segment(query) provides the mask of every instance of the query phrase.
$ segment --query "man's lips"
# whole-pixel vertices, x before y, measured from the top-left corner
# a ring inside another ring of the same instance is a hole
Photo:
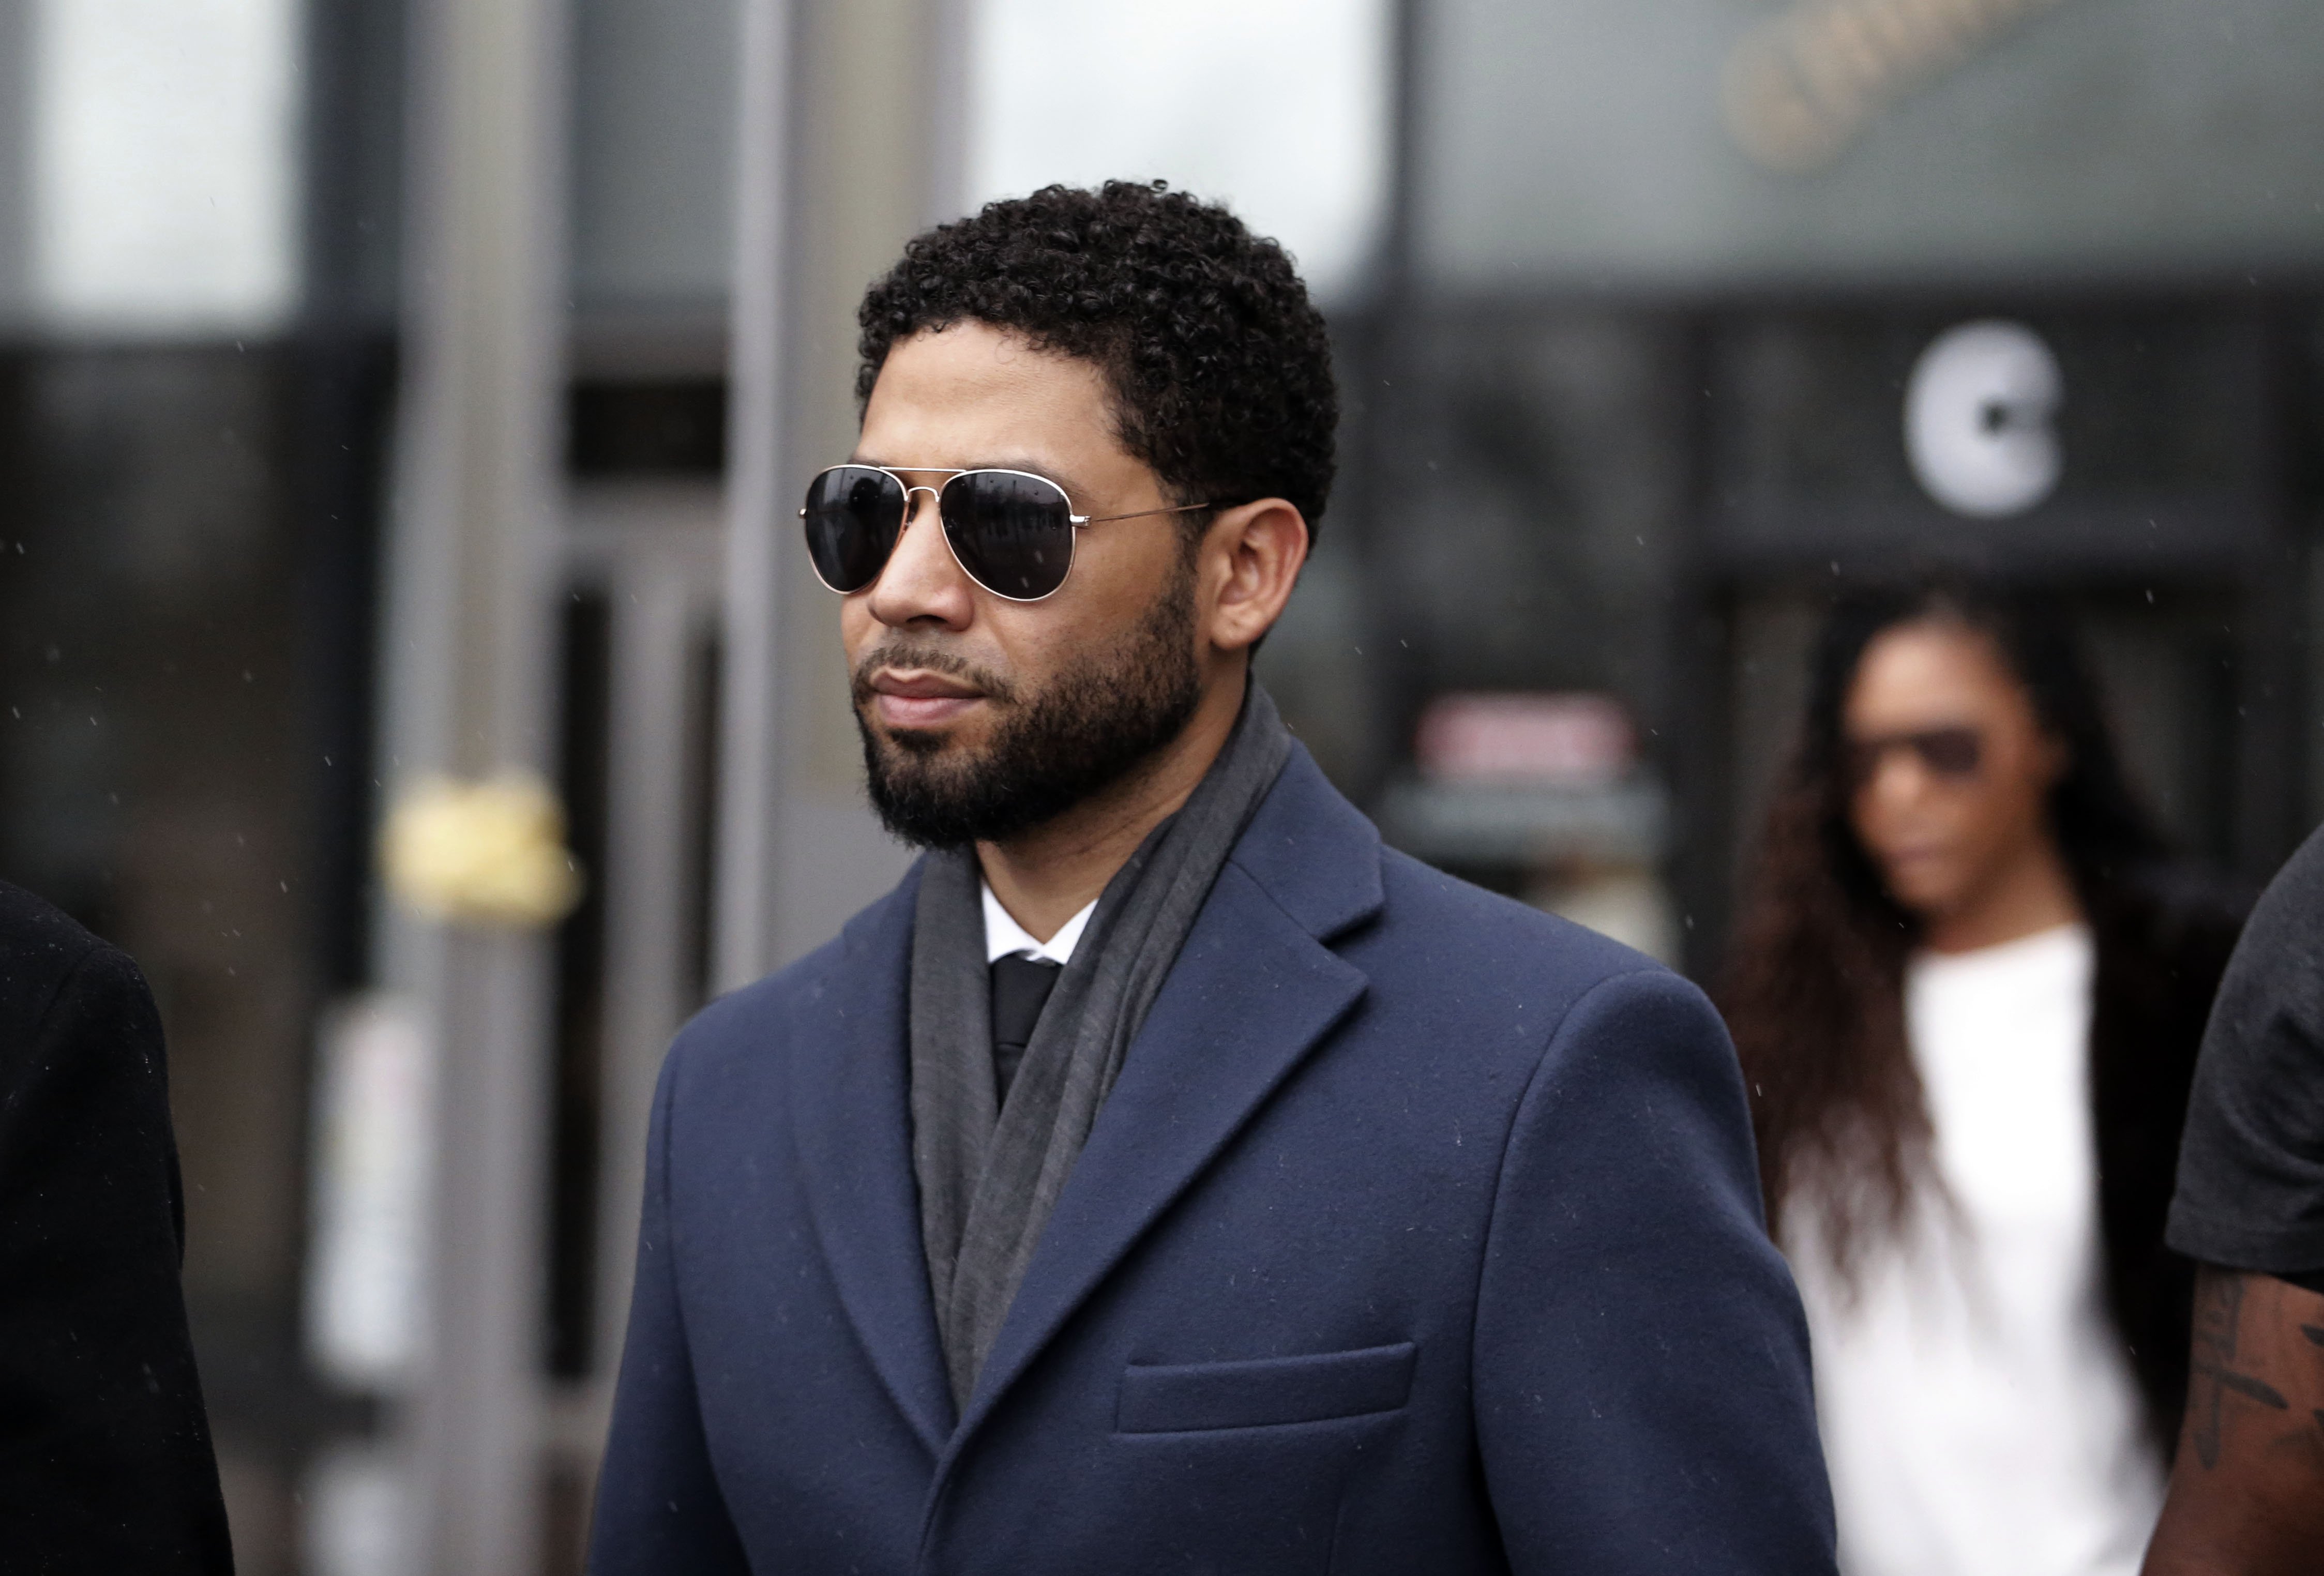
[[[985,697],[975,687],[953,677],[924,670],[881,670],[872,677],[870,687],[875,695],[874,707],[881,722],[895,728],[927,728],[953,721]]]

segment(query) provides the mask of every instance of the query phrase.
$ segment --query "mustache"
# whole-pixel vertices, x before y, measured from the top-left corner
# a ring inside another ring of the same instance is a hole
[[[899,640],[875,648],[855,665],[851,677],[851,698],[859,709],[869,705],[875,693],[871,685],[873,675],[882,668],[918,669],[936,673],[971,684],[994,704],[1005,705],[1016,701],[1016,687],[1007,679],[957,655],[931,645]]]

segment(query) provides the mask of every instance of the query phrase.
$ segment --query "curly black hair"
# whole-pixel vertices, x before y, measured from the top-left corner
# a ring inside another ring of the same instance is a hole
[[[1094,191],[1053,184],[1025,198],[991,202],[974,216],[933,228],[911,241],[895,267],[871,286],[859,309],[859,413],[892,346],[918,333],[971,319],[1020,334],[1036,346],[1095,364],[1114,392],[1116,431],[1127,452],[1147,464],[1178,502],[1230,504],[1277,495],[1296,506],[1314,533],[1333,477],[1337,403],[1324,323],[1282,246],[1253,234],[1227,209],[1156,183],[1109,181]]]

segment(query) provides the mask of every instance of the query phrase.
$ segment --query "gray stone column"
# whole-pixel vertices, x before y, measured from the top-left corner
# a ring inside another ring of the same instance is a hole
[[[564,320],[565,8],[552,0],[416,0],[411,14],[403,358],[384,629],[383,782],[392,801],[429,774],[476,779],[512,770],[552,774],[556,559]],[[549,1002],[549,945],[542,931],[431,922],[397,908],[383,917],[379,962],[382,982],[410,1000],[434,1051],[433,1158],[424,1356],[399,1428],[412,1471],[414,1569],[451,1576],[511,1576],[538,1569]]]
[[[895,880],[907,860],[864,808],[837,630],[838,601],[816,582],[798,544],[797,502],[808,475],[845,458],[853,442],[854,309],[863,289],[923,225],[951,213],[961,176],[963,9],[959,0],[744,0],[744,71],[734,297],[725,708],[715,982],[730,989],[811,949]]]

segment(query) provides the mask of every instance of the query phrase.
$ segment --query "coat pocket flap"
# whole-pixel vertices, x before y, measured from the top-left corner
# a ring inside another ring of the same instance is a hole
[[[1120,1391],[1116,1432],[1126,1433],[1193,1432],[1312,1422],[1397,1410],[1407,1401],[1416,1354],[1416,1346],[1409,1341],[1375,1348],[1268,1359],[1164,1366],[1132,1365],[1126,1370]]]

